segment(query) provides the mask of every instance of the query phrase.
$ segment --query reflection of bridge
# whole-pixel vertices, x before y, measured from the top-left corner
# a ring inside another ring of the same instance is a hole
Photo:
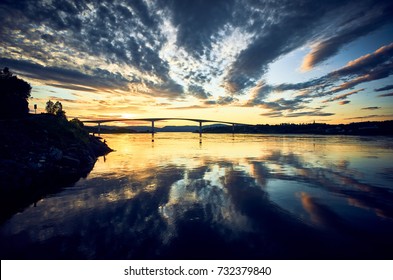
[[[152,137],[154,137],[155,129],[155,122],[159,121],[174,120],[178,120],[189,121],[198,122],[199,124],[199,132],[200,138],[202,135],[202,124],[205,123],[215,123],[228,124],[232,125],[232,132],[234,135],[235,129],[235,125],[248,126],[251,124],[238,123],[236,122],[221,121],[213,120],[200,119],[186,118],[121,118],[117,119],[108,119],[86,120],[82,121],[85,123],[94,123],[98,124],[97,133],[100,134],[101,123],[113,122],[138,121],[144,121],[151,122],[152,127],[151,134],[152,132]],[[154,138],[151,140],[154,141]]]

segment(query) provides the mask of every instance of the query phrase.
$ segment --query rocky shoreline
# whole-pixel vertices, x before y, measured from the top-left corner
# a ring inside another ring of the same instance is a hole
[[[83,128],[83,124],[75,120],[71,121],[48,114],[30,115],[24,118],[18,119],[0,120],[0,198],[1,220],[35,202],[44,196],[57,191],[63,187],[74,183],[81,178],[86,177],[93,168],[97,158],[112,151],[100,138],[89,135]]]

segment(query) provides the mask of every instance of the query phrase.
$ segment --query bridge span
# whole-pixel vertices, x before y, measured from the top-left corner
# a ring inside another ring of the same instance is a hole
[[[159,118],[129,118],[107,119],[85,120],[80,120],[84,123],[96,123],[97,125],[97,134],[100,135],[101,123],[113,122],[136,121],[142,121],[151,122],[152,131],[151,129],[152,136],[152,140],[154,143],[155,123],[156,122],[158,121],[175,120],[190,121],[199,123],[199,130],[200,140],[202,136],[202,124],[205,123],[215,123],[228,124],[232,125],[232,132],[234,135],[235,129],[235,125],[247,126],[251,126],[251,124],[249,124],[234,122],[223,121],[203,119],[187,118],[176,118],[166,117],[163,117]]]

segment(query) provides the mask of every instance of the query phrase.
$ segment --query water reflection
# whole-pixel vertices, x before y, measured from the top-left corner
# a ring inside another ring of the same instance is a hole
[[[155,135],[155,142],[151,144],[150,135],[107,135],[108,144],[117,151],[98,161],[92,173],[74,186],[38,202],[37,207],[31,207],[13,217],[0,227],[1,258],[130,259],[178,258],[195,259],[259,259],[362,258],[392,258],[393,208],[392,179],[391,175],[393,150],[385,137],[365,140],[355,137],[317,137],[245,135],[228,136],[222,135],[206,135],[201,145],[197,134],[162,134]]]

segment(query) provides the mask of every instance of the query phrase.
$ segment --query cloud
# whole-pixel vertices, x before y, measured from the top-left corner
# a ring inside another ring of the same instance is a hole
[[[189,92],[194,96],[200,99],[206,99],[212,96],[211,95],[211,94],[205,91],[201,86],[197,85],[190,85],[188,88]]]
[[[336,114],[334,113],[322,112],[319,110],[316,110],[312,111],[297,112],[286,114],[285,117],[289,117],[293,118],[294,117],[311,116],[331,116]]]
[[[238,99],[232,96],[219,96],[217,100],[209,100],[205,101],[205,104],[208,105],[226,105],[234,103],[239,101]]]
[[[375,71],[375,69],[379,70],[385,66],[390,66],[389,69],[390,69],[392,63],[393,49],[393,43],[388,44],[390,45],[383,46],[375,51],[374,53],[368,54],[361,57],[352,61],[348,62],[346,66],[338,70],[331,73],[330,76],[334,76],[336,75],[341,76],[358,75],[362,75],[366,74],[370,71]]]
[[[168,0],[170,1],[158,1],[158,5],[167,12],[174,26],[178,27],[176,38],[177,45],[184,47],[190,55],[197,57],[203,56],[205,52],[212,47],[212,39],[221,28],[227,23],[232,21],[232,16],[235,6],[236,1],[230,0],[200,1]]]
[[[347,93],[336,96],[326,100],[322,101],[324,103],[331,102],[339,100],[343,100],[347,99],[347,97],[351,95],[356,94],[359,92],[364,91],[364,88],[356,90],[355,90]],[[345,104],[349,103],[348,101],[347,103],[343,103]],[[339,103],[342,105],[344,104]]]
[[[374,30],[387,23],[392,21],[391,5],[385,1],[359,1],[355,7],[346,1],[332,2],[306,1],[303,6],[291,1],[281,1],[279,4],[275,2],[260,4],[257,8],[250,5],[250,9],[258,10],[261,19],[253,15],[248,31],[255,32],[255,39],[246,49],[241,52],[226,77],[225,83],[230,85],[233,93],[241,92],[255,84],[266,71],[269,64],[285,54],[302,46],[310,40],[317,40],[321,41],[314,50],[312,58],[308,58],[308,68],[336,54],[346,44]],[[245,7],[241,10],[246,12],[248,7]],[[274,5],[275,12],[272,11]]]
[[[116,74],[106,75],[104,70],[100,75],[100,69],[95,69],[96,71],[95,75],[89,75],[79,71],[56,67],[48,67],[22,60],[15,60],[4,58],[0,58],[0,64],[7,65],[17,74],[19,74],[29,78],[44,81],[48,81],[50,85],[54,85],[60,87],[89,91],[89,88],[106,90],[117,89],[128,90],[128,82],[123,76]],[[63,86],[58,83],[63,83]],[[57,83],[52,83],[53,81]]]
[[[79,72],[88,75],[107,78],[108,75],[121,76],[129,82],[137,82],[145,84],[153,91],[179,90],[178,94],[182,94],[182,87],[176,85],[169,75],[169,67],[168,62],[160,59],[158,50],[166,40],[159,29],[160,23],[154,9],[150,10],[146,2],[137,0],[132,2],[120,1],[104,1],[87,3],[83,2],[63,1],[35,1],[34,5],[27,2],[10,3],[0,12],[2,16],[1,22],[2,29],[7,31],[0,38],[5,45],[8,58],[15,58],[15,52],[21,54],[24,61],[34,62],[39,65],[47,67]],[[24,44],[20,44],[22,37],[23,33]],[[100,73],[93,73],[98,69],[102,70]],[[104,76],[102,71],[108,71]],[[74,64],[80,64],[77,68]]]
[[[311,108],[305,104],[311,102],[304,99],[300,96],[292,100],[283,99],[283,98],[270,102],[259,102],[258,106],[263,109],[269,110],[268,111],[259,115],[270,117],[289,117],[291,118],[307,116],[331,116],[336,114],[328,112],[324,112],[321,110],[325,107],[315,108]]]
[[[374,107],[365,107],[361,109],[363,110],[376,110],[382,108],[380,107],[372,106]]]
[[[352,101],[346,100],[342,100],[344,101],[340,101],[339,104],[341,105],[345,105],[350,103]]]
[[[382,115],[372,114],[374,115],[369,115],[356,117],[344,118],[347,120],[358,120],[377,118],[392,118],[393,116],[393,114]]]
[[[265,113],[261,113],[260,116],[272,117],[274,118],[278,117],[282,117],[283,116],[282,112],[267,112]]]
[[[381,88],[378,88],[373,91],[377,91],[375,92],[383,91],[393,89],[393,85],[388,85]]]
[[[80,86],[71,84],[60,84],[50,83],[46,83],[46,85],[54,87],[62,88],[67,89],[78,91],[96,92],[98,91],[97,89],[85,87]]]
[[[378,97],[388,97],[393,96],[393,92],[389,93],[383,94],[378,95]]]
[[[355,7],[352,5],[343,9],[349,8],[353,10],[349,14],[352,18],[344,17],[345,21],[342,21],[342,25],[337,25],[337,30],[330,38],[324,38],[319,42],[313,46],[311,52],[306,55],[303,61],[301,68],[304,72],[310,70],[317,65],[331,57],[337,54],[342,47],[358,38],[363,36],[375,30],[384,24],[391,22],[392,13],[388,11],[393,8],[392,4],[385,1],[378,1],[378,5],[374,5],[369,2],[360,2]]]
[[[169,107],[166,109],[173,110],[181,110],[196,109],[205,109],[209,107],[198,105],[191,105],[193,106],[189,106],[173,107]]]
[[[261,84],[253,88],[254,92],[251,98],[247,103],[248,106],[260,106],[263,108],[270,104],[264,100],[274,92],[280,92],[293,91],[297,92],[302,91],[302,95],[297,95],[292,101],[294,106],[295,104],[299,107],[290,107],[276,106],[276,110],[291,110],[306,109],[305,105],[313,99],[321,97],[330,96],[340,92],[354,87],[362,83],[368,82],[385,78],[393,74],[393,43],[378,49],[374,52],[363,56],[349,62],[343,67],[318,78],[315,78],[305,82],[291,84],[287,83],[276,85]],[[357,89],[350,92],[329,98],[321,102],[326,103],[345,99],[349,96],[364,90],[365,89]]]

